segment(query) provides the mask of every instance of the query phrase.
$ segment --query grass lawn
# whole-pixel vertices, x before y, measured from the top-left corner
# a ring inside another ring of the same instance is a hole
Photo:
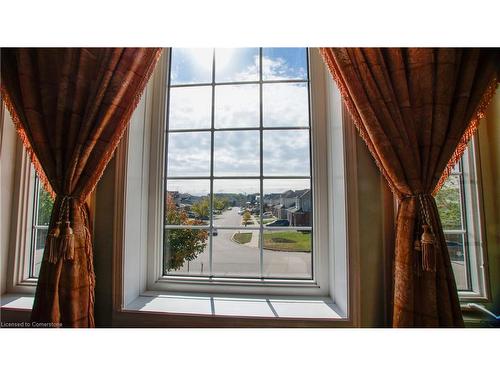
[[[264,248],[269,250],[290,251],[294,251],[311,252],[311,232],[304,233],[291,231],[284,231],[276,232],[264,232]]]
[[[277,219],[274,217],[272,218],[265,218],[263,219],[263,223],[264,225],[274,221]],[[255,217],[256,220],[259,224],[260,222],[260,217],[256,216]]]
[[[250,242],[252,237],[252,233],[235,233],[233,237],[234,241],[240,244],[244,244]]]

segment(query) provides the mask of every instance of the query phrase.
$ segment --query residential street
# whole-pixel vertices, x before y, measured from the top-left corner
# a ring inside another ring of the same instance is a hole
[[[252,240],[244,245],[233,242],[232,237],[239,230],[229,229],[219,229],[224,226],[241,226],[241,217],[238,213],[240,207],[234,207],[214,217],[214,225],[218,228],[218,235],[213,237],[213,276],[240,276],[259,277],[259,258],[258,239],[259,233],[257,225],[253,227],[257,230],[252,230],[250,225],[246,229],[243,225],[239,233],[252,233]],[[264,277],[310,278],[311,266],[311,253],[264,250],[263,258],[264,264]],[[187,263],[174,274],[209,275],[209,254],[207,245],[207,250],[198,256],[196,260]]]

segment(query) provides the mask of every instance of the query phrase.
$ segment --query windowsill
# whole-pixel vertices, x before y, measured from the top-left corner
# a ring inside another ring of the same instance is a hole
[[[178,294],[174,293],[164,294],[149,293],[145,292],[126,306],[123,311],[162,313],[190,315],[214,316],[227,317],[241,317],[283,319],[308,319],[331,320],[345,320],[344,315],[331,299],[320,297],[277,297],[225,295],[191,294]]]
[[[1,309],[17,310],[21,310],[28,311],[32,310],[33,305],[34,301],[34,295],[30,294],[7,293],[1,296]]]

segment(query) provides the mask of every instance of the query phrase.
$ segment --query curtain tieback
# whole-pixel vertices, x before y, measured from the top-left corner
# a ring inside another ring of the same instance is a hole
[[[403,196],[402,200],[413,198],[418,199],[420,211],[420,216],[419,214],[415,232],[414,248],[417,252],[417,258],[419,263],[424,271],[432,272],[436,272],[436,253],[439,246],[436,236],[436,232],[429,214],[428,200],[433,198],[432,194],[428,193],[415,193],[417,194]]]
[[[59,259],[70,260],[74,260],[74,232],[71,226],[70,215],[70,200],[80,201],[77,198],[70,195],[65,195],[59,200],[59,217],[49,234],[47,239],[48,243],[48,261],[51,263],[56,264]],[[55,205],[53,209],[57,208]]]

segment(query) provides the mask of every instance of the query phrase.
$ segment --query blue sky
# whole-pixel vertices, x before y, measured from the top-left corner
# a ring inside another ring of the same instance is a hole
[[[171,85],[183,84],[206,83],[211,83],[213,56],[214,50],[202,48],[192,49],[174,48],[172,52],[171,67]],[[215,74],[216,82],[241,81],[256,81],[259,77],[259,48],[237,48],[233,49],[221,48],[215,50],[216,69]],[[305,48],[263,48],[263,80],[292,79],[307,80],[307,61]]]
[[[263,136],[264,157],[263,162],[265,176],[303,176],[309,174],[309,137],[308,130],[265,130]],[[257,130],[214,132],[214,176],[259,176],[260,136]],[[282,127],[309,126],[307,83],[263,83],[263,126]],[[216,129],[246,127],[258,128],[260,120],[259,84],[230,84],[215,86],[215,110],[214,125]],[[170,133],[167,171],[169,176],[208,176],[210,171],[210,132],[195,132],[191,133]],[[190,87],[171,87],[170,95],[169,129],[209,129],[211,122],[211,85]],[[242,49],[215,49],[216,69],[215,74],[216,82],[246,82],[259,80],[259,48]],[[214,49],[173,49],[172,55],[171,84],[210,84]],[[306,48],[263,48],[262,64],[263,68],[263,80],[298,80],[307,79]],[[200,195],[206,191],[206,186],[189,183],[182,186],[177,183],[178,190]],[[223,189],[236,189],[232,192],[251,192],[250,186],[243,185],[243,181],[230,183],[226,182]],[[307,187],[304,183],[290,180],[285,186],[275,186],[277,192],[292,189],[302,189]]]

